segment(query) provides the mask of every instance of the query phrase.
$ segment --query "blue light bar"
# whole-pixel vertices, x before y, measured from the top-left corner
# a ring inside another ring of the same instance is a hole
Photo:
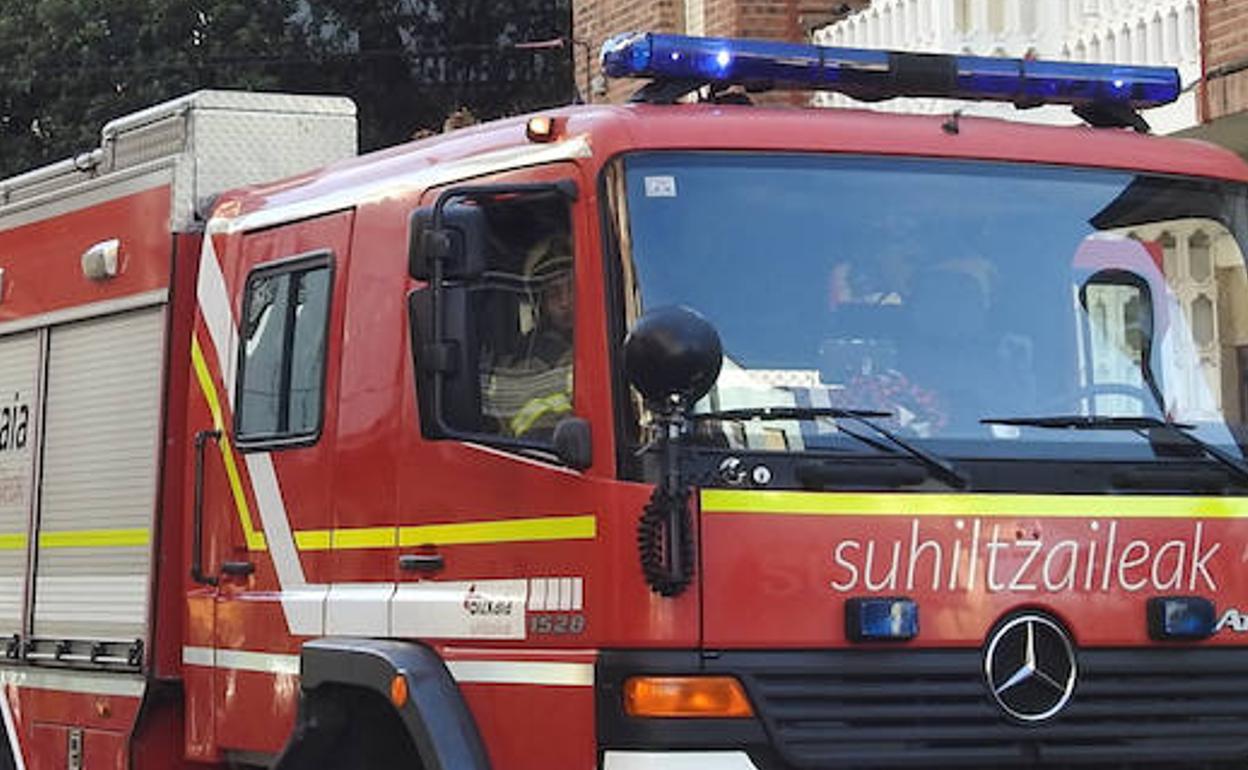
[[[847,638],[856,642],[885,641],[906,641],[918,635],[918,607],[912,599],[899,597],[851,598],[845,604]]]
[[[1214,603],[1207,598],[1188,596],[1169,596],[1150,598],[1146,606],[1147,619],[1150,636],[1157,640],[1199,640],[1208,638],[1213,634],[1216,621]]]
[[[645,33],[616,36],[604,44],[601,63],[607,76],[722,84],[765,85],[774,88],[835,91],[868,101],[907,96],[1009,102],[1025,107],[1047,104],[1084,105],[1113,105],[1139,109],[1175,102],[1180,93],[1180,76],[1175,68],[1042,61],[1004,58],[907,53],[727,38],[707,38]]]

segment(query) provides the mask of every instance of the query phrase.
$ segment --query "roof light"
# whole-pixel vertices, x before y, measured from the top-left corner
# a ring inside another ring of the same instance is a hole
[[[726,38],[709,38],[645,33],[614,37],[603,46],[602,63],[607,76],[733,84],[765,84],[778,88],[837,91],[868,101],[904,96],[1011,102],[1021,106],[1110,104],[1137,109],[1157,106],[1177,100],[1180,89],[1179,73],[1175,68],[1040,61],[1022,59],[906,53]]]
[[[555,118],[548,116],[534,116],[529,119],[526,125],[526,135],[529,140],[536,143],[540,143],[552,141],[556,135],[556,123]]]
[[[659,718],[740,718],[753,716],[752,707],[739,681],[735,677],[715,676],[639,676],[626,679],[623,695],[625,711],[629,716]]]

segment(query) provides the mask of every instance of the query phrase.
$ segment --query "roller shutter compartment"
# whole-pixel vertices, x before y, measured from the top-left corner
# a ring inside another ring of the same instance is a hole
[[[37,392],[39,364],[39,335],[35,331],[0,338],[0,636],[10,638],[21,632],[27,553],[27,533],[33,494],[33,468],[36,454]]]
[[[164,327],[164,308],[151,308],[51,329],[48,364],[44,449],[32,634],[39,639],[142,640],[147,626],[151,537],[157,490]]]

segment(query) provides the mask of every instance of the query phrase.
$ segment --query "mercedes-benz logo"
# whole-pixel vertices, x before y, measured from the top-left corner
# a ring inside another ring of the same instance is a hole
[[[1073,694],[1077,676],[1077,669],[1073,645],[1064,629],[1054,620],[1039,614],[1024,614],[1012,618],[998,628],[989,640],[984,657],[985,674],[991,697],[1006,713],[1017,719],[1032,723],[1050,719],[1065,707]]]

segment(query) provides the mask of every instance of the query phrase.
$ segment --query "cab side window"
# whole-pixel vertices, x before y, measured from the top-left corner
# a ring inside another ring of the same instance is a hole
[[[548,197],[537,200],[514,201],[496,206],[488,215],[490,225],[486,271],[470,288],[472,309],[479,319],[481,431],[534,442],[548,443],[559,420],[572,413],[574,296],[572,243],[566,202]]]
[[[316,440],[321,428],[329,300],[332,284],[332,267],[329,253],[321,253],[258,268],[247,279],[241,331],[235,437],[241,447]]]

